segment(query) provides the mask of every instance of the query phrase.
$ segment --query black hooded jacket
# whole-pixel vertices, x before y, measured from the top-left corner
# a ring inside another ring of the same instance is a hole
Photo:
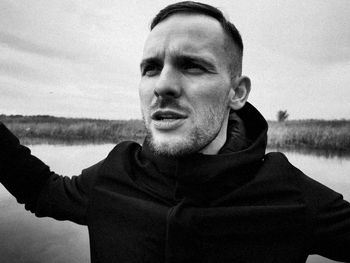
[[[294,262],[305,262],[309,254],[319,254],[336,260],[350,262],[350,205],[337,193],[308,177],[289,163],[286,157],[280,153],[265,154],[267,130],[267,122],[253,106],[249,104],[236,113],[244,124],[246,136],[244,140],[235,131],[238,126],[233,121],[229,122],[227,142],[217,155],[205,155],[198,153],[178,158],[167,158],[154,155],[146,143],[141,146],[134,142],[124,142],[117,145],[103,161],[83,171],[81,175],[70,178],[60,176],[50,171],[46,165],[30,154],[30,150],[19,144],[18,140],[4,126],[0,125],[0,181],[26,208],[40,217],[47,216],[60,220],[68,220],[88,226],[91,250],[91,261],[95,263],[120,262],[130,263],[143,262],[155,263],[160,262],[174,263],[183,262]]]

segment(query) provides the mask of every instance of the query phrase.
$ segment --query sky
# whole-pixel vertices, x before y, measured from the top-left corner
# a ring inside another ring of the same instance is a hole
[[[177,1],[95,0],[25,0],[0,0],[0,114],[47,115],[109,119],[141,119],[138,92],[138,85],[140,78],[139,66],[144,42],[149,32],[150,21],[158,11],[167,5]],[[206,0],[202,2],[219,7],[241,32],[245,47],[243,63],[243,74],[250,77],[252,84],[249,100],[269,120],[276,119],[277,110],[287,110],[291,119],[350,119],[350,2],[346,0],[240,0],[214,1]]]

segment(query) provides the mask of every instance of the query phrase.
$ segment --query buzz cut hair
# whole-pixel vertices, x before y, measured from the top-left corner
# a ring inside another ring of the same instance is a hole
[[[219,22],[227,36],[230,42],[225,47],[229,53],[231,58],[233,58],[229,60],[229,68],[233,77],[238,75],[240,76],[242,72],[243,43],[241,35],[235,25],[226,19],[223,13],[217,8],[210,5],[198,2],[188,1],[184,1],[169,5],[162,9],[152,20],[150,26],[151,31],[161,22],[173,15],[179,13],[195,14],[199,14],[211,17],[215,19]]]

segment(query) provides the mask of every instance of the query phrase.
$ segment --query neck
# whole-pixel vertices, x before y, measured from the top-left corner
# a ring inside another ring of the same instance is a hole
[[[219,131],[214,140],[198,152],[208,155],[213,155],[218,154],[218,153],[225,143],[227,138],[227,134],[228,118],[228,114],[226,114],[222,125]]]

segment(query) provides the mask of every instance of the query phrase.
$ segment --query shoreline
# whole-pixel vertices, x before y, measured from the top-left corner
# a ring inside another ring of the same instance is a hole
[[[146,134],[142,120],[109,120],[87,119],[61,118],[49,116],[12,116],[0,115],[0,121],[4,123],[20,140],[24,145],[49,144],[77,145],[82,144],[104,144],[111,143],[116,144],[122,141],[132,140],[141,144]],[[273,149],[299,151],[312,151],[317,154],[328,155],[350,155],[350,120],[292,120],[283,122],[267,121],[269,125],[267,147]]]

